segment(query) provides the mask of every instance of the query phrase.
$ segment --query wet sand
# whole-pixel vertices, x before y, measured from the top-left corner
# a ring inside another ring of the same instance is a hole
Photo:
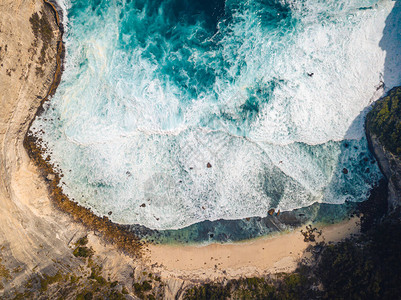
[[[149,251],[147,257],[150,264],[156,264],[158,269],[167,277],[174,276],[178,276],[184,278],[196,277],[200,279],[237,278],[243,276],[256,276],[281,272],[290,272],[294,271],[299,261],[303,256],[305,251],[308,246],[316,243],[304,242],[304,238],[300,231],[301,228],[288,233],[280,234],[274,236],[261,238],[250,241],[230,244],[212,244],[205,246],[185,246],[151,245],[148,246]],[[358,234],[360,229],[360,220],[356,216],[350,219],[337,224],[321,227],[323,233],[316,241],[336,242],[348,237],[352,234]]]

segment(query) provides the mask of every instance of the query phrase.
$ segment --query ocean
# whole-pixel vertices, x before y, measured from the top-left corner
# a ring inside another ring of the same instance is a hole
[[[266,217],[269,209],[285,211],[308,207],[315,203],[334,205],[364,201],[382,176],[374,158],[368,149],[363,126],[370,104],[390,88],[401,83],[399,70],[388,71],[383,39],[387,19],[394,6],[394,0],[251,0],[246,1],[124,0],[72,0],[59,3],[64,11],[65,70],[56,94],[45,106],[45,112],[34,120],[31,130],[42,142],[50,161],[63,176],[61,186],[70,199],[119,224],[138,224],[156,230],[175,230],[206,222],[220,220],[244,222],[244,218]]]

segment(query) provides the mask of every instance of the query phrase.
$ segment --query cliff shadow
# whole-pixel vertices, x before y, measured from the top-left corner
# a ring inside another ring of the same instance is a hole
[[[371,109],[375,100],[386,94],[392,88],[401,84],[401,0],[396,0],[392,10],[386,19],[382,37],[379,43],[379,47],[385,52],[385,61],[381,80],[376,87],[376,91],[373,93],[368,106],[364,109],[359,114],[350,125],[345,135],[345,139],[341,148],[341,152],[340,156],[348,156],[343,152],[347,150],[345,145],[352,144],[353,138],[358,131],[365,128],[365,122],[367,114]],[[357,204],[357,210],[363,214],[362,221],[362,230],[366,230],[377,222],[375,221],[385,214],[387,210],[387,197],[388,193],[387,184],[387,180],[384,176],[376,178],[374,172],[369,180],[374,183],[368,195],[366,195],[366,201]],[[363,157],[358,163],[367,172],[373,170],[378,163],[374,156],[374,152],[365,131],[366,141],[362,142],[367,146],[366,151],[362,151]],[[336,170],[343,170],[343,174],[344,180],[348,180],[346,177],[352,178],[352,174],[346,166],[346,162],[339,160]],[[355,160],[355,157],[349,156],[349,160]],[[358,147],[353,144],[352,147]]]
[[[401,1],[397,0],[391,12],[388,16],[385,22],[385,27],[383,31],[383,35],[381,40],[379,43],[380,48],[386,52],[385,62],[383,74],[383,80],[386,93],[393,87],[397,86],[401,84]]]

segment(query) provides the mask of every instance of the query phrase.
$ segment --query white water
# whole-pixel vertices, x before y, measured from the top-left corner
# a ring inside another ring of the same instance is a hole
[[[94,12],[87,7],[77,8],[78,1],[64,6],[69,12],[65,38],[67,53],[63,79],[45,114],[34,123],[31,129],[44,140],[52,160],[64,175],[63,188],[67,195],[101,215],[112,211],[111,220],[121,223],[139,223],[156,229],[179,228],[202,220],[231,219],[253,216],[264,216],[270,207],[287,210],[309,205],[316,201],[342,204],[345,200],[362,201],[381,174],[367,152],[363,129],[364,109],[384,91],[376,89],[384,77],[386,53],[380,46],[386,19],[395,4],[391,1],[314,1],[287,2],[290,17],[267,22],[264,16],[276,12],[276,8],[266,9],[251,0],[235,11],[229,25],[219,24],[221,36],[213,41],[214,46],[206,47],[211,37],[195,44],[185,44],[204,29],[201,21],[181,28],[182,41],[178,42],[155,35],[149,36],[145,46],[139,41],[140,27],[146,20],[146,15],[123,1],[110,3]],[[387,88],[400,83],[400,74],[395,70],[386,83]],[[249,99],[257,102],[257,111],[242,109]],[[153,23],[158,26],[160,16],[150,20],[149,33]],[[210,75],[200,76],[192,70],[203,70]],[[154,44],[160,51],[148,50]],[[128,23],[139,27],[126,29]],[[191,54],[186,57],[185,48]]]

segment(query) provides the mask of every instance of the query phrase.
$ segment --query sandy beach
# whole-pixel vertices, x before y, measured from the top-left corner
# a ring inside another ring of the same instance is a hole
[[[308,246],[315,243],[305,242],[299,228],[289,233],[278,234],[270,237],[266,237],[240,243],[228,244],[212,244],[205,246],[179,246],[157,245],[149,245],[148,260],[152,265],[156,264],[155,269],[159,269],[165,276],[169,277],[178,276],[182,278],[190,278],[195,276],[200,279],[205,280],[209,280],[227,278],[237,278],[243,276],[259,276],[283,272],[290,272],[294,271],[300,259],[303,257]],[[316,241],[336,242],[353,234],[358,234],[360,222],[359,218],[355,217],[334,225],[322,227],[322,234]]]
[[[293,271],[309,244],[303,241],[303,236],[298,230],[285,234],[234,244],[195,246],[147,245],[146,254],[143,261],[136,261],[121,253],[113,245],[107,245],[97,236],[72,220],[70,216],[57,210],[52,203],[45,180],[41,177],[37,168],[30,160],[23,145],[24,137],[40,103],[47,93],[52,82],[56,67],[56,37],[46,50],[46,63],[40,63],[40,54],[41,40],[36,40],[37,46],[33,46],[36,39],[31,29],[30,18],[35,12],[46,15],[52,25],[53,35],[57,37],[60,33],[56,25],[51,9],[38,0],[0,0],[1,17],[0,22],[0,83],[1,97],[0,124],[0,251],[1,264],[10,271],[10,277],[0,279],[4,286],[0,293],[10,291],[19,286],[31,275],[35,273],[49,274],[62,270],[66,272],[76,271],[83,262],[72,255],[71,244],[79,237],[88,234],[90,246],[94,248],[96,255],[103,265],[103,271],[108,273],[112,279],[126,282],[127,286],[136,278],[129,273],[139,274],[140,270],[151,269],[155,274],[159,274],[166,283],[165,291],[166,298],[174,297],[183,286],[202,280],[233,278],[248,276],[264,275],[270,273]],[[350,221],[325,227],[322,236],[326,242],[338,241],[359,231],[358,219],[353,217]]]

